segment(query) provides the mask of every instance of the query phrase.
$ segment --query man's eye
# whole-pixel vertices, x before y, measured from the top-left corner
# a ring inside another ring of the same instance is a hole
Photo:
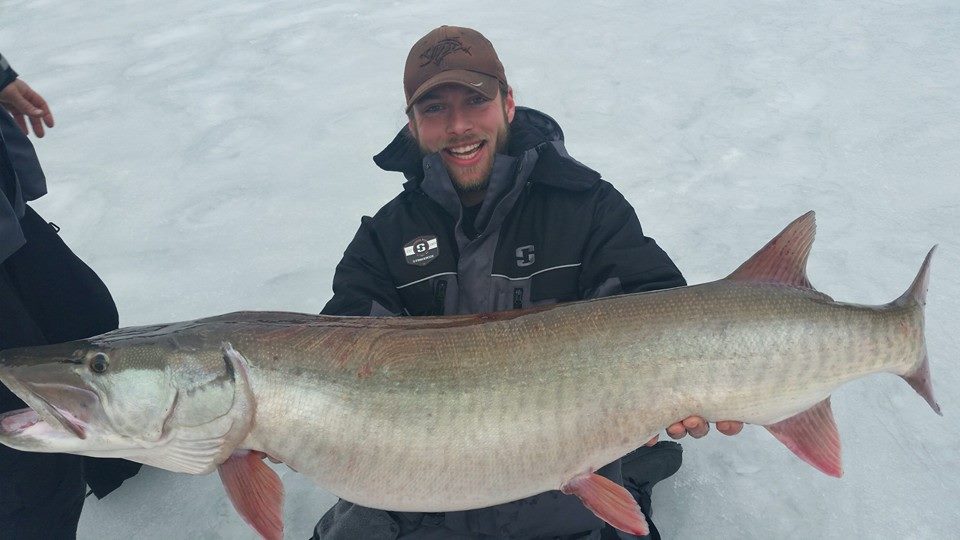
[[[431,114],[440,112],[444,108],[439,104],[431,104],[423,108],[422,111],[425,114]]]
[[[471,97],[470,104],[472,105],[479,106],[477,105],[482,105],[490,101],[488,98],[481,96],[476,96],[472,98]]]

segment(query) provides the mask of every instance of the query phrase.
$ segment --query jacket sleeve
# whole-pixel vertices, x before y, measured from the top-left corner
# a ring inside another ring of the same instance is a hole
[[[595,298],[619,294],[663,289],[686,285],[685,281],[680,271],[669,257],[653,239],[645,236],[635,211],[619,192],[604,180],[598,189],[598,200],[593,206],[594,211],[590,235],[584,248],[579,286],[582,299]]]
[[[378,242],[371,218],[364,216],[361,221],[361,225],[354,238],[348,246],[341,261],[337,265],[333,281],[333,296],[327,303],[321,313],[327,315],[376,316],[400,315],[403,311],[403,306],[394,284],[387,271],[388,266]]]
[[[6,59],[0,53],[0,90],[4,89],[5,87],[16,79],[18,75],[12,68]]]

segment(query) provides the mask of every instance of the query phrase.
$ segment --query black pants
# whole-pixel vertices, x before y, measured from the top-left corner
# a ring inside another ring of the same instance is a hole
[[[71,252],[49,224],[28,207],[20,223],[27,243],[0,264],[0,349],[60,342],[84,338],[117,328],[118,319],[115,305],[106,287],[93,271]],[[86,490],[85,480],[101,497],[139,470],[139,465],[119,460],[96,460],[71,455],[22,452],[0,445],[0,539],[49,539],[74,538]],[[0,384],[0,412],[24,408],[25,404]],[[85,478],[84,462],[91,464]]]

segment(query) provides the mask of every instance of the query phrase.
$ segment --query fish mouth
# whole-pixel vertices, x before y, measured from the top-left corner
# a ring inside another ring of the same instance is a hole
[[[0,414],[0,436],[15,437],[35,435],[53,435],[66,432],[79,439],[86,439],[89,425],[87,415],[99,405],[99,397],[93,391],[62,384],[18,384],[12,385],[7,381],[8,387],[29,405],[29,407]],[[71,406],[72,412],[65,406],[59,406],[52,401],[53,396],[57,396],[57,401]]]

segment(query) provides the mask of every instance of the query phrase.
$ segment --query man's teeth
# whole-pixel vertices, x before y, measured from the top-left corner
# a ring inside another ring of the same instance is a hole
[[[483,143],[479,142],[474,144],[463,146],[451,148],[448,149],[449,152],[457,157],[462,158],[467,158],[471,157],[479,150]]]

